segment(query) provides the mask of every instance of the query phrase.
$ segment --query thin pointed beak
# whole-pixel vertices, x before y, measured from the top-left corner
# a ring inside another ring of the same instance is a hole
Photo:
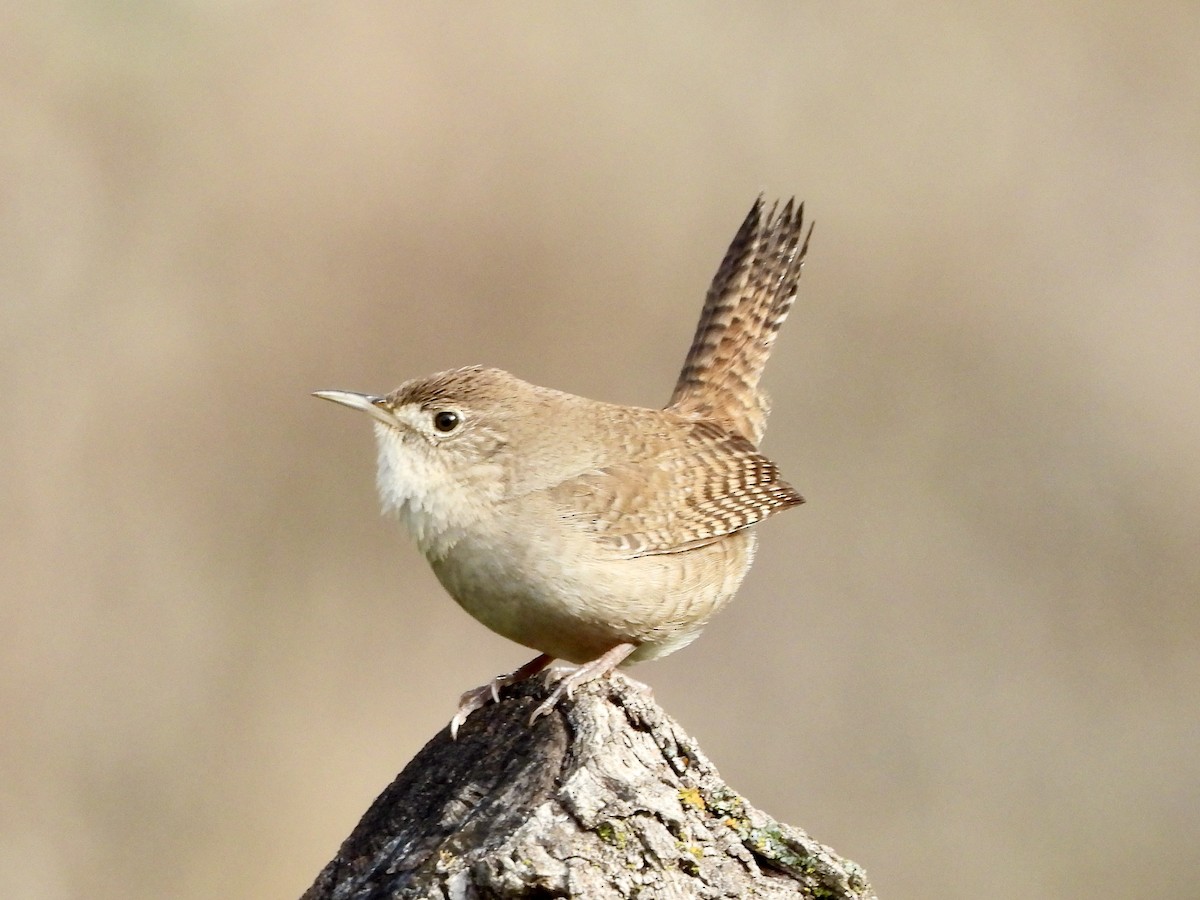
[[[386,399],[380,396],[344,391],[331,390],[314,392],[313,396],[324,399],[364,412],[386,425],[396,427],[398,422],[386,405]]]

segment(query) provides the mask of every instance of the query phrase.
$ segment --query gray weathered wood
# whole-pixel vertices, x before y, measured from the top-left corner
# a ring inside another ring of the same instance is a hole
[[[356,900],[504,898],[835,898],[862,900],[875,897],[863,870],[795,828],[778,823],[727,787],[690,737],[660,709],[639,684],[619,674],[587,686],[531,728],[526,720],[547,691],[539,678],[507,690],[503,701],[472,714],[455,743],[445,730],[431,740],[377,800],[301,900]]]

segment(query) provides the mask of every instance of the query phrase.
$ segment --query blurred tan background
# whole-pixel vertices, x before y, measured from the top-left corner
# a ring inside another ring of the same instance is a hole
[[[818,224],[798,303],[767,373],[776,408],[766,447],[810,503],[764,526],[759,560],[738,601],[688,651],[635,671],[750,799],[864,864],[883,898],[1193,896],[1200,819],[1200,9],[1194,3],[670,4],[619,7],[166,3],[8,5],[0,61],[0,534],[2,538],[0,894],[6,898],[297,897],[377,793],[450,715],[460,692],[530,656],[469,620],[445,595],[396,526],[378,517],[368,422],[307,396],[320,387],[382,391],[411,376],[478,361],[597,399],[660,406],[669,394],[713,270],[755,195],[800,195]]]

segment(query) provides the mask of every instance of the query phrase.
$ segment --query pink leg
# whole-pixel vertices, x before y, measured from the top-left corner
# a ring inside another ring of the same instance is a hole
[[[486,684],[466,692],[461,696],[458,710],[450,723],[451,738],[456,740],[458,731],[469,715],[489,702],[498,702],[501,688],[526,679],[542,671],[555,659],[545,654],[541,654],[511,673],[497,676]]]
[[[571,698],[576,687],[607,675],[614,671],[638,646],[631,643],[623,643],[615,646],[596,659],[582,665],[562,678],[550,696],[535,709],[530,719],[530,725],[540,717],[549,713],[564,696]]]

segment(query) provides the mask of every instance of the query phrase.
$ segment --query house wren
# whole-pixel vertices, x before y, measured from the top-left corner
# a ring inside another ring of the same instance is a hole
[[[608,674],[619,666],[668,654],[693,641],[708,621],[731,600],[754,558],[756,522],[804,501],[757,449],[765,429],[769,403],[758,382],[780,327],[793,304],[811,229],[803,230],[803,203],[764,211],[760,197],[744,220],[712,282],[691,347],[669,403],[663,410],[613,405],[533,385],[497,368],[465,367],[409,381],[385,396],[323,390],[315,395],[365,412],[373,418],[378,445],[378,488],[384,509],[398,514],[448,593],[470,614],[496,632],[541,653],[523,667],[464,694],[451,726],[453,734],[471,712],[499,696],[499,687],[536,674],[557,658],[579,664],[534,712],[532,722],[580,684]]]

